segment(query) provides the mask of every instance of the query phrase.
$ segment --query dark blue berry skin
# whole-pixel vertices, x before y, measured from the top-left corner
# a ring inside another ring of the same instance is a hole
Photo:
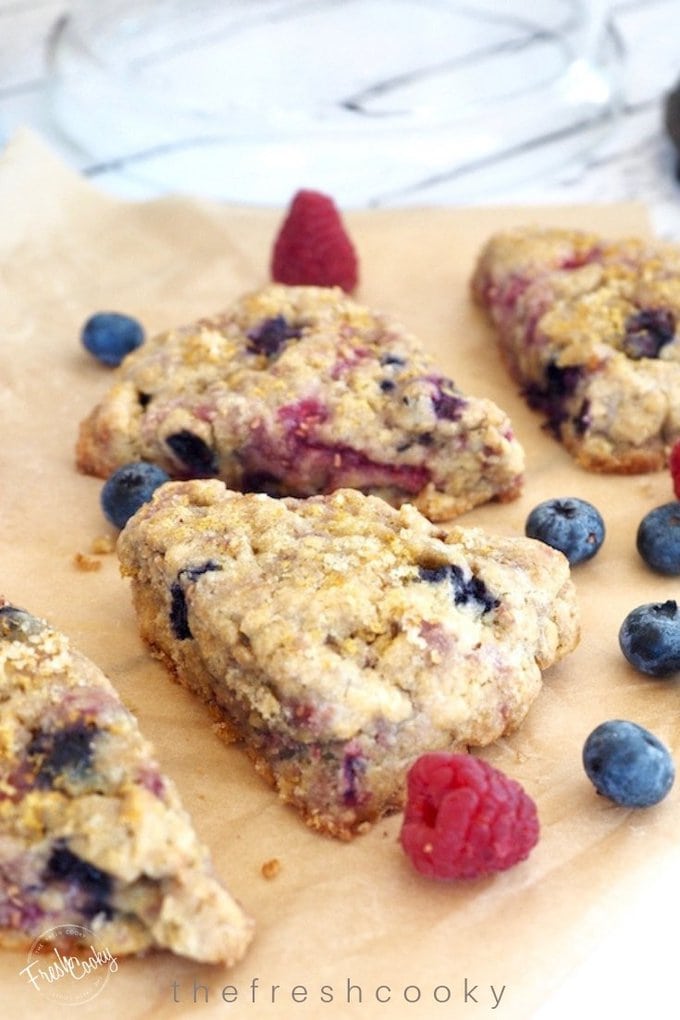
[[[673,783],[675,775],[675,766],[669,751],[652,733],[635,723],[621,720],[611,720],[601,724],[593,730],[585,742],[583,750],[583,765],[586,773],[598,792],[621,806],[632,807],[647,807],[658,803],[667,795]]]
[[[623,621],[619,633],[619,645],[624,656],[633,667],[643,673],[658,677],[666,677],[680,671],[680,610],[675,600],[668,600],[662,603],[650,603],[639,606],[630,612]]]
[[[301,336],[302,328],[296,325],[291,324],[281,315],[272,318],[266,319],[248,334],[248,343],[247,348],[250,352],[263,354],[270,358],[279,354],[290,339],[297,339]]]
[[[622,346],[623,352],[635,360],[645,357],[650,358],[657,358],[663,346],[672,341],[675,337],[676,325],[675,317],[669,309],[643,309],[628,317],[624,327],[625,331]]]
[[[605,538],[605,524],[599,512],[592,504],[574,497],[548,499],[542,502],[533,509],[526,520],[525,532],[527,536],[538,540],[562,552],[572,566],[590,559],[598,552]]]
[[[36,787],[40,789],[51,787],[63,772],[78,779],[91,768],[93,756],[93,742],[97,732],[95,724],[77,720],[54,732],[38,731],[27,746],[27,756],[36,763]]]
[[[110,904],[110,899],[113,888],[113,881],[111,875],[88,862],[72,852],[64,841],[59,841],[54,847],[45,868],[43,879],[49,882],[65,882],[74,887],[78,894],[77,908],[87,917],[92,918],[102,913],[109,918],[113,916],[113,910]]]
[[[169,479],[169,475],[160,467],[146,462],[135,462],[123,466],[111,475],[102,488],[100,499],[102,510],[105,516],[115,527],[122,529],[133,514],[145,503],[149,501],[157,488]]]
[[[680,501],[674,501],[655,508],[645,515],[639,525],[636,538],[637,549],[641,557],[650,568],[658,573],[671,576],[680,575]]]
[[[559,437],[561,427],[567,419],[567,413],[565,407],[568,400],[575,392],[583,376],[583,369],[579,366],[572,366],[560,367],[551,362],[547,367],[543,385],[533,384],[527,387],[525,395],[530,407],[541,412],[547,416],[547,424],[552,433]]]
[[[167,436],[165,441],[175,457],[184,465],[192,477],[206,478],[216,475],[218,471],[218,462],[215,453],[201,438],[187,429]]]
[[[132,317],[117,312],[101,312],[93,315],[86,321],[81,334],[82,342],[86,349],[105,365],[114,367],[120,364],[126,355],[140,346],[144,340],[144,332],[140,323]]]
[[[461,568],[452,564],[447,564],[435,567],[419,566],[419,580],[431,583],[445,582],[451,586],[451,594],[456,605],[472,605],[483,614],[497,608],[500,603],[498,599],[491,594],[482,580],[473,574],[469,579],[465,579]]]
[[[177,640],[187,640],[193,637],[189,624],[187,603],[183,584],[196,582],[201,575],[213,571],[218,571],[222,569],[220,565],[211,560],[205,562],[192,567],[188,567],[180,571],[176,580],[170,587],[170,627]]]

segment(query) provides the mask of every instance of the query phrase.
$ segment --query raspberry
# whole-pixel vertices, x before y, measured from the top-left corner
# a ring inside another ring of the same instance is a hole
[[[539,827],[535,804],[518,783],[484,761],[465,754],[434,752],[420,756],[410,768],[407,778],[407,802],[400,836],[401,844],[417,871],[428,877],[446,879],[474,879],[507,869],[526,858],[538,839]]]
[[[356,286],[358,279],[358,261],[354,247],[344,227],[337,208],[330,197],[314,190],[300,190],[295,195],[274,244],[270,274],[275,282],[292,285],[339,286],[349,294]]]
[[[671,450],[669,460],[669,464],[674,494],[676,498],[680,500],[680,440],[675,442]]]

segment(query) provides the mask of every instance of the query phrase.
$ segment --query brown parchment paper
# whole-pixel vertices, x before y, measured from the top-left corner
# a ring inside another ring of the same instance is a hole
[[[80,325],[95,310],[114,309],[137,315],[151,333],[221,309],[241,292],[264,283],[280,211],[222,207],[177,198],[130,205],[102,195],[61,165],[34,135],[20,134],[0,159],[0,590],[8,599],[50,619],[106,671],[156,746],[163,767],[174,778],[221,875],[257,921],[257,936],[245,960],[229,972],[161,954],[122,962],[93,1001],[68,1007],[69,1015],[108,1017],[368,1018],[500,1016],[526,1018],[591,953],[664,866],[680,879],[678,795],[676,788],[658,807],[637,813],[619,809],[596,795],[581,770],[581,744],[594,725],[612,716],[635,719],[680,751],[677,684],[646,680],[629,669],[618,649],[617,630],[628,610],[643,602],[675,596],[678,584],[649,573],[635,552],[635,529],[645,511],[672,497],[666,474],[632,478],[599,477],[580,471],[527,410],[496,358],[491,332],[468,298],[467,285],[476,252],[491,231],[524,221],[583,226],[611,235],[648,230],[644,210],[634,205],[539,209],[414,209],[354,212],[345,216],[361,258],[360,300],[396,314],[419,335],[462,389],[494,398],[509,411],[529,457],[525,494],[511,505],[487,505],[464,519],[507,534],[521,534],[527,513],[537,501],[553,495],[576,495],[592,500],[606,516],[607,539],[597,558],[574,571],[584,623],[579,650],[545,675],[545,687],[521,730],[484,755],[523,783],[538,803],[543,837],[528,861],[500,877],[463,886],[430,882],[417,876],[397,846],[398,815],[347,845],[309,832],[254,774],[238,748],[219,742],[203,707],[167,678],[141,646],[126,589],[113,554],[96,557],[100,570],[77,569],[76,554],[90,555],[93,539],[111,533],[99,510],[100,481],[75,472],[73,450],[78,423],[109,384],[109,373],[79,347]],[[1,1015],[44,1018],[66,1015],[64,1005],[20,976],[26,954],[7,952],[0,956]],[[262,878],[260,865],[275,857],[282,867],[275,880]]]

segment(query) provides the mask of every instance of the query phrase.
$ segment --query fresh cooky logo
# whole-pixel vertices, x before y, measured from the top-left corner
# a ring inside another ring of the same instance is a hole
[[[88,928],[74,924],[56,926],[35,939],[29,952],[27,963],[20,973],[36,991],[63,1004],[73,1005],[89,1001],[101,992],[110,977],[118,968],[117,960],[108,949],[94,949],[94,933]],[[58,947],[76,943],[83,947],[76,956]]]

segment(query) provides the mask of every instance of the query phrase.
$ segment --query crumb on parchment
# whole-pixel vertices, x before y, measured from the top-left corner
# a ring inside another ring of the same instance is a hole
[[[80,552],[76,552],[73,558],[74,567],[83,572],[94,572],[101,569],[102,561],[92,556]]]
[[[261,867],[261,873],[264,878],[270,880],[278,876],[281,869],[281,861],[277,858],[271,858],[263,863]]]
[[[95,555],[104,555],[112,553],[115,549],[116,539],[110,535],[102,535],[94,538],[91,544],[91,553]]]

